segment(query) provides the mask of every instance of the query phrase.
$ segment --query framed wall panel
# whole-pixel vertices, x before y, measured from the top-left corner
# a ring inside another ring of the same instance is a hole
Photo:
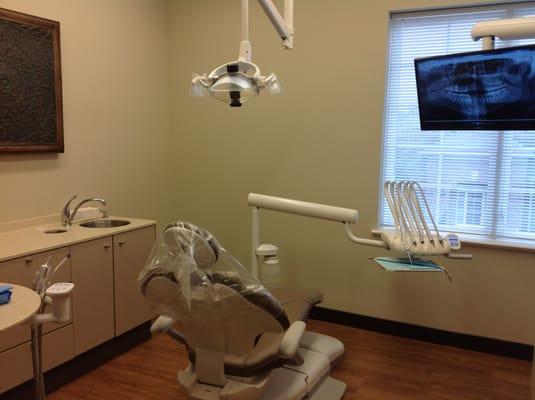
[[[60,46],[60,27],[59,22],[28,15],[0,8],[0,153],[37,152],[64,152],[61,67]]]

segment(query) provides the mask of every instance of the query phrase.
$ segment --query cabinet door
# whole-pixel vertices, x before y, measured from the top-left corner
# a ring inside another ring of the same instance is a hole
[[[113,275],[113,260],[112,237],[105,238],[82,243],[71,246],[71,258],[72,280],[76,287],[73,293],[73,318],[75,355],[80,354],[114,337],[114,298]]]
[[[147,302],[142,296],[138,287],[137,280],[139,274],[142,270],[151,250],[155,237],[155,226],[150,227],[119,234],[113,236],[114,248],[114,274],[115,296],[115,334],[119,335],[149,320],[154,316],[149,307]]]
[[[35,274],[39,267],[43,264],[50,258],[49,266],[55,267],[69,252],[68,248],[59,249],[3,262],[0,263],[0,282],[4,282],[17,284],[31,288],[35,278]],[[9,329],[0,333],[0,351],[2,351],[20,344],[30,339],[30,329],[28,324],[24,324]],[[52,279],[53,282],[71,282],[71,273],[70,260],[67,260]],[[43,333],[57,329],[62,326],[54,323],[47,323],[43,325]],[[51,312],[48,306],[44,312]]]

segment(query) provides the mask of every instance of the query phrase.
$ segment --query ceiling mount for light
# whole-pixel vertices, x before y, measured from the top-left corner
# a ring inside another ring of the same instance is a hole
[[[242,38],[238,60],[223,64],[213,70],[210,74],[194,75],[190,95],[195,96],[212,96],[219,100],[227,103],[232,107],[239,107],[251,97],[259,94],[262,89],[266,89],[272,94],[277,94],[281,92],[281,87],[277,77],[274,73],[267,75],[262,75],[258,66],[252,62],[251,45],[249,39],[249,0],[241,0],[242,12]],[[258,0],[263,9],[267,15],[283,41],[282,46],[287,49],[293,48],[293,22],[294,0],[284,0],[284,19],[270,0]]]

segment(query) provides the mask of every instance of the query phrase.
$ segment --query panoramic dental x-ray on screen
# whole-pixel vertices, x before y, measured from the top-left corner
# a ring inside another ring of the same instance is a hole
[[[415,65],[421,124],[421,130],[484,130],[517,129],[528,130],[535,129],[535,45],[519,47],[424,58],[415,60]]]

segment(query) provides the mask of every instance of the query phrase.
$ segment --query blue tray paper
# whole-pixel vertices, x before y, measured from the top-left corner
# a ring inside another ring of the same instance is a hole
[[[7,286],[3,285],[5,286],[0,286],[0,305],[9,303],[9,302],[11,299],[12,292],[12,288],[11,286]]]
[[[447,270],[443,267],[430,260],[401,258],[383,257],[379,257],[372,259],[386,271],[393,272],[440,272],[444,273],[450,282],[453,283],[453,281]]]
[[[416,259],[412,259],[412,263],[408,258],[379,257],[378,257],[373,260],[378,264],[385,270],[391,272],[398,272],[402,271],[407,272],[444,272],[444,268],[430,260]]]

